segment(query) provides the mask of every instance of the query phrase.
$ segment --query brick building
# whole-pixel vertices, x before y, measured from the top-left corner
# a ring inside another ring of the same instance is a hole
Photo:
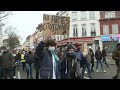
[[[101,38],[103,45],[103,46],[107,46],[107,53],[110,54],[111,54],[114,49],[116,46],[116,45],[119,41],[118,35],[120,34],[120,11],[100,11],[100,30]]]

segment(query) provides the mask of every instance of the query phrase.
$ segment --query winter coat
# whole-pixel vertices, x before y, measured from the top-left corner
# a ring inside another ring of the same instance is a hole
[[[19,61],[18,60],[20,61],[21,59],[21,54],[19,52],[17,55],[16,53],[15,60]]]
[[[2,68],[11,68],[14,64],[14,58],[11,52],[9,51],[5,52],[4,52],[1,57],[1,64]]]
[[[81,50],[79,51],[75,51],[76,55],[76,57],[79,61],[80,59],[80,67],[83,67],[86,63],[86,57],[84,57],[82,51]]]
[[[34,58],[33,54],[27,54],[26,57],[26,63],[31,64],[34,62]]]
[[[115,61],[116,60],[120,61],[120,50],[118,49],[116,49],[113,54],[112,57]]]
[[[106,49],[103,49],[102,52],[102,56],[105,57],[106,57]]]
[[[96,50],[95,55],[96,60],[102,60],[102,52],[100,50]]]
[[[52,79],[53,73],[53,69],[52,56],[51,52],[47,49],[45,49],[45,44],[42,40],[38,45],[36,49],[35,53],[39,59],[39,62],[40,66],[39,64],[40,68],[40,78],[43,79]],[[60,73],[60,60],[58,63],[56,60],[56,79],[60,79],[61,78]]]
[[[65,76],[65,74],[68,76],[65,78],[63,77],[63,79],[75,79],[75,77],[77,77],[80,76],[80,60],[77,59],[75,57],[74,59],[68,58],[67,57],[63,59],[61,63],[61,74],[62,74],[62,76]],[[67,67],[67,74],[65,72],[66,72],[66,67]],[[72,61],[74,61],[73,67],[72,65],[73,62]],[[67,63],[67,64],[66,64]],[[66,65],[67,65],[67,66]]]

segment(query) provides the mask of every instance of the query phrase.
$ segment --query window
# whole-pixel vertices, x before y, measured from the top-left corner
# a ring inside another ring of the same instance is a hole
[[[112,27],[112,34],[118,34],[118,24],[113,24]]]
[[[103,34],[109,34],[109,26],[107,25],[103,25]]]
[[[62,40],[62,34],[60,37],[60,40]]]
[[[91,36],[96,36],[96,32],[95,23],[91,23]]]
[[[105,12],[105,18],[114,18],[115,16],[115,11],[108,11],[110,12]]]
[[[86,24],[82,24],[82,36],[87,36],[86,29]]]
[[[81,11],[81,19],[86,19],[86,12],[85,11]]]
[[[59,36],[58,34],[57,39],[59,42]]]
[[[78,35],[77,24],[74,24],[73,27],[73,37],[78,37]]]
[[[95,11],[90,11],[90,18],[93,19],[95,18]]]
[[[72,12],[72,20],[77,20],[77,12]]]

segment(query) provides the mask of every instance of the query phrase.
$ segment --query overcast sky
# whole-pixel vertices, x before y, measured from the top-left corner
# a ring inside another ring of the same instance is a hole
[[[24,42],[27,36],[32,34],[36,29],[37,25],[43,22],[43,16],[44,12],[46,14],[54,14],[52,15],[57,14],[55,13],[59,11],[13,11],[13,15],[9,16],[9,18],[7,20],[8,23],[7,26],[9,25],[13,25],[12,26],[17,28],[17,32],[19,36],[20,35],[22,39],[21,45],[23,42]]]

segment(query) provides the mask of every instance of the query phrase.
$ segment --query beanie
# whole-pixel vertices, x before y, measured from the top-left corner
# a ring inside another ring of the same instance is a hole
[[[68,44],[67,49],[68,52],[70,49],[74,49],[74,46],[72,44]]]

